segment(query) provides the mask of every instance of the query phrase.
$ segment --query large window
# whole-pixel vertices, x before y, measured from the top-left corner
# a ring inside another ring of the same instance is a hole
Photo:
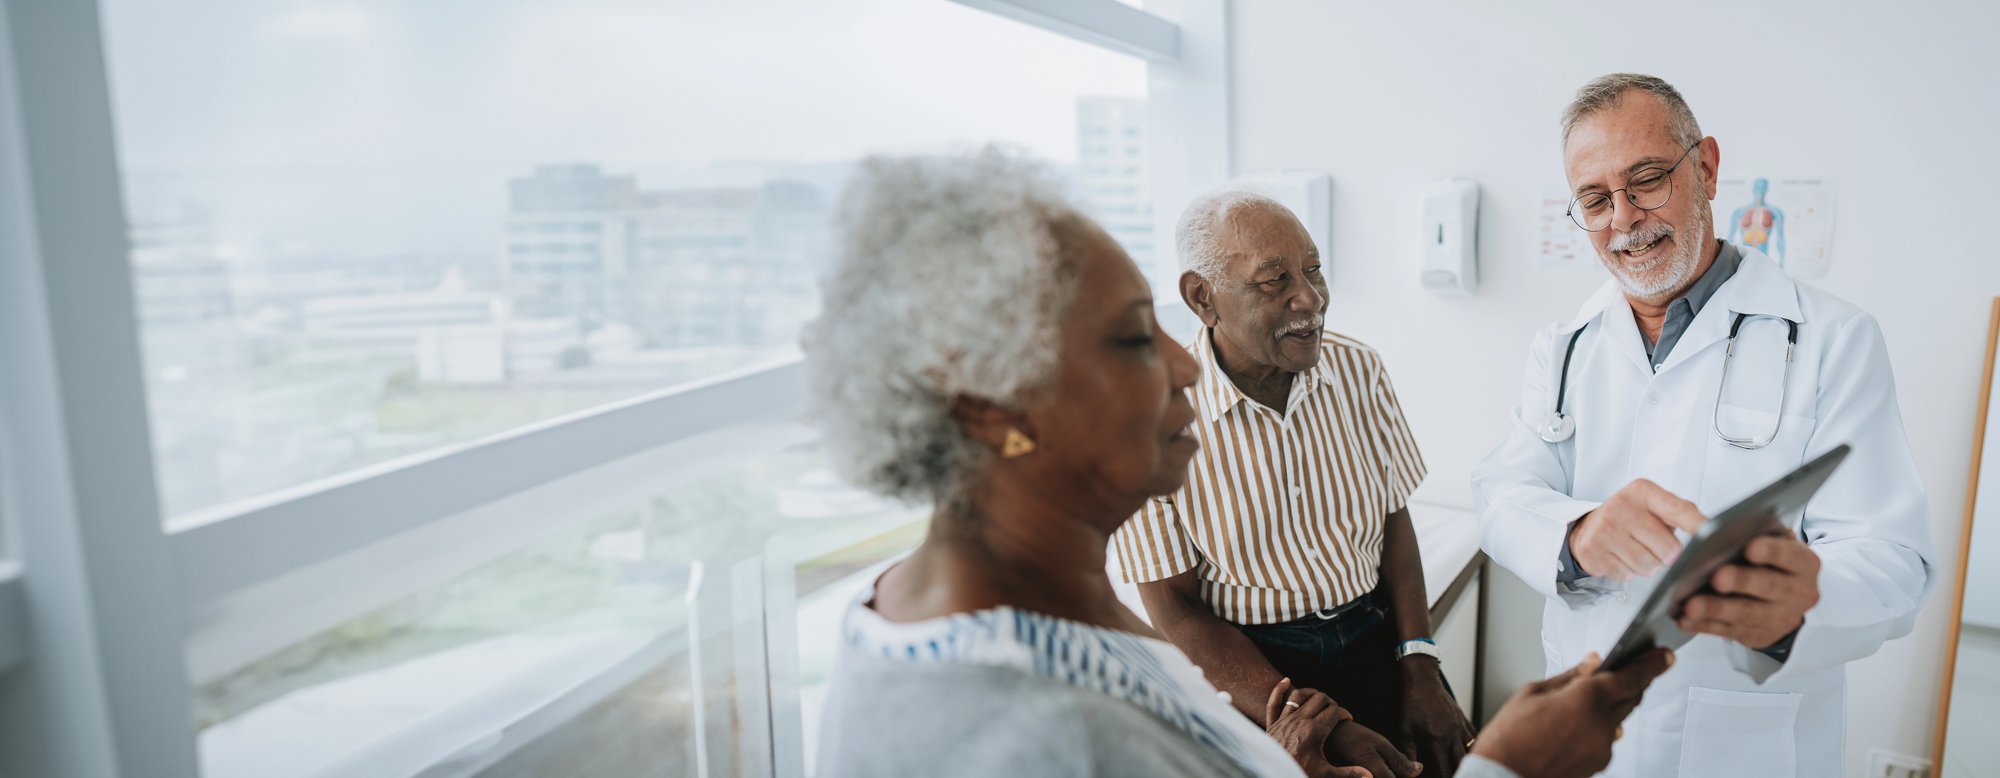
[[[560,415],[792,355],[831,248],[830,213],[849,169],[866,153],[949,150],[994,141],[1018,146],[1068,169],[1109,229],[1143,259],[1153,250],[1145,157],[1143,62],[939,0],[763,0],[747,3],[633,0],[431,2],[259,0],[184,3],[159,0],[104,0],[104,12],[160,493],[169,518],[196,513],[395,458],[423,454]]]
[[[1050,161],[1082,204],[1149,270],[1161,263],[1161,209],[1228,175],[1225,0],[955,0],[574,0],[88,0],[0,5],[0,161],[0,272],[9,373],[0,397],[0,484],[14,487],[0,515],[0,671],[24,676],[1,705],[0,770],[20,774],[463,776],[808,775],[841,609],[924,530],[925,507],[888,503],[838,483],[801,416],[806,388],[795,348],[834,248],[833,211],[850,172],[867,154],[947,152],[998,142]],[[41,661],[39,652],[76,645],[81,661]]]
[[[244,663],[223,666],[196,655],[196,716],[207,778],[260,778],[277,775],[407,775],[443,763],[488,761],[487,775],[680,776],[695,772],[698,712],[708,697],[729,698],[734,685],[762,685],[764,677],[741,678],[731,669],[738,653],[761,650],[728,633],[738,618],[762,619],[762,601],[736,602],[732,572],[746,562],[754,567],[772,542],[792,542],[891,525],[904,530],[814,556],[796,567],[796,587],[812,604],[821,590],[851,593],[866,565],[913,545],[923,512],[855,491],[833,479],[812,444],[711,464],[699,478],[671,478],[654,488],[633,488],[628,506],[590,516],[548,516],[553,532],[517,550]],[[823,606],[806,609],[818,618],[799,640],[814,680],[822,676],[833,645]],[[728,617],[702,627],[695,616],[703,607]],[[709,687],[695,682],[702,664],[711,666]]]

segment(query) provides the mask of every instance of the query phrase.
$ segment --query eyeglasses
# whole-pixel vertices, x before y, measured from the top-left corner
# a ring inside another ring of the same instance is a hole
[[[1628,203],[1644,211],[1652,211],[1664,206],[1670,199],[1672,192],[1672,175],[1688,157],[1689,153],[1699,145],[1699,140],[1685,149],[1682,156],[1672,167],[1664,169],[1654,167],[1642,169],[1628,179],[1626,187],[1605,192],[1590,192],[1576,197],[1571,203],[1568,214],[1579,227],[1588,232],[1602,231],[1609,226],[1615,211],[1613,195],[1622,192]]]

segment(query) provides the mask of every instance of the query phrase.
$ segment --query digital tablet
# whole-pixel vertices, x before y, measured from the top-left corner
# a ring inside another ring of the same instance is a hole
[[[1789,532],[1780,518],[1804,505],[1851,450],[1843,444],[1812,460],[1708,520],[1693,535],[1602,662],[1600,670],[1613,670],[1655,647],[1679,648],[1694,637],[1680,630],[1675,622],[1682,605],[1693,596],[1707,589],[1711,574],[1726,564],[1743,561],[1744,546],[1756,536]]]

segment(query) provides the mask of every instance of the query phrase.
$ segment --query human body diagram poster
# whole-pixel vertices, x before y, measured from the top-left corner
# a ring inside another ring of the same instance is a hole
[[[1831,179],[1758,177],[1752,178],[1725,178],[1718,182],[1717,199],[1713,202],[1717,237],[1764,252],[1794,278],[1809,279],[1824,277],[1829,269],[1834,230],[1835,184]]]

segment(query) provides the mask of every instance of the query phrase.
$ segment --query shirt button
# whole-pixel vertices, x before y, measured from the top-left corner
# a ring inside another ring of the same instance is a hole
[[[1660,395],[1656,392],[1648,393],[1646,397],[1646,402],[1650,405],[1658,405],[1660,401]]]
[[[1620,591],[1616,596],[1617,603],[1625,604],[1628,600],[1628,595],[1624,592]]]
[[[1310,558],[1316,559],[1321,556],[1321,552],[1315,548],[1309,548],[1305,550],[1305,554]]]
[[[1232,696],[1227,691],[1218,691],[1217,696],[1220,701],[1225,704],[1231,704],[1233,700]]]
[[[1302,497],[1303,491],[1302,487],[1297,486],[1293,486],[1290,490],[1291,495],[1295,498],[1299,498]]]

